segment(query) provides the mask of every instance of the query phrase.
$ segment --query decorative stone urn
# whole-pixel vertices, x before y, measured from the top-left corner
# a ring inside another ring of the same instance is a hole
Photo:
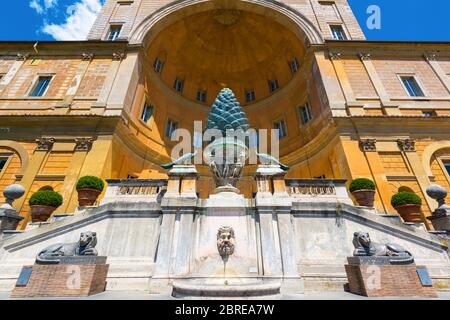
[[[79,206],[91,206],[95,203],[102,192],[98,190],[94,189],[87,188],[83,188],[81,189],[77,189]]]
[[[433,212],[431,216],[426,218],[431,221],[433,225],[433,228],[437,231],[445,231],[450,232],[450,206],[445,203],[445,200],[447,196],[447,190],[443,187],[435,184],[428,187],[426,191],[429,196],[434,199],[438,202],[438,208]]]
[[[399,214],[405,222],[421,223],[423,222],[422,218],[421,209],[421,205],[413,204],[406,204],[404,205],[396,206],[395,209]]]
[[[217,140],[207,146],[204,152],[204,159],[209,166],[213,174],[216,187],[215,193],[226,192],[233,192],[238,193],[237,184],[241,176],[242,172],[248,153],[248,149],[244,143],[232,137],[226,137]]]
[[[15,184],[8,186],[4,189],[3,194],[6,199],[5,203],[0,208],[0,233],[7,230],[15,230],[17,227],[19,222],[23,219],[13,207],[12,205],[15,200],[23,196],[25,192],[24,187],[18,184]]]
[[[368,189],[364,189],[362,190],[357,190],[352,192],[352,194],[360,206],[363,206],[373,208],[374,204],[374,202],[375,190]]]

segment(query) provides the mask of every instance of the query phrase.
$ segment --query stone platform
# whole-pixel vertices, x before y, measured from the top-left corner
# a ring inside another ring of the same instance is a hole
[[[109,267],[106,263],[106,257],[63,257],[59,264],[53,264],[47,265],[35,264],[32,266],[24,266],[17,282],[11,294],[11,298],[27,297],[25,298],[38,297],[85,297],[104,292],[106,287],[106,279]]]
[[[413,264],[403,265],[392,265],[384,263],[376,263],[378,259],[373,259],[372,263],[357,263],[351,264],[353,257],[349,257],[349,264],[345,265],[348,280],[347,289],[352,293],[368,297],[420,297],[437,298],[437,293],[428,277],[428,273],[425,267]]]

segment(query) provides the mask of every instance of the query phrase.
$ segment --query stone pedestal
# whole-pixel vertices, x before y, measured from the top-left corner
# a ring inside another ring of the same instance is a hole
[[[450,234],[450,209],[436,209],[431,216],[427,217],[428,220],[430,220],[433,226],[434,230],[441,231],[445,231]]]
[[[17,227],[20,221],[23,220],[23,217],[19,216],[16,210],[12,209],[10,209],[0,208],[0,235],[3,231],[10,230],[16,230]]]
[[[167,198],[176,198],[180,197],[187,198],[197,198],[196,189],[196,182],[198,178],[198,173],[194,165],[175,165],[168,174],[169,178],[167,189],[165,196]]]
[[[437,297],[437,293],[435,289],[432,285],[425,267],[414,265],[416,264],[398,265],[389,265],[389,257],[348,257],[349,264],[345,265],[345,268],[348,280],[348,290],[352,293],[369,297]]]
[[[16,298],[47,297],[84,297],[96,294],[105,291],[106,285],[106,279],[109,267],[106,263],[106,257],[88,256],[80,257],[66,257],[62,258],[59,264],[47,265],[34,264],[33,266],[24,266],[15,287],[12,292],[11,297]]]

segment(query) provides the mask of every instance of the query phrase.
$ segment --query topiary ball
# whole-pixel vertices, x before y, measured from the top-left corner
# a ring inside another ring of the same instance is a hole
[[[414,205],[422,205],[422,200],[417,194],[409,192],[399,192],[393,196],[391,200],[391,204],[394,208],[403,205],[413,204]]]
[[[43,190],[35,192],[29,199],[29,206],[40,205],[54,207],[59,207],[63,202],[63,197],[57,192],[49,190]]]
[[[94,189],[99,191],[103,191],[105,185],[103,180],[97,177],[93,176],[84,176],[79,179],[76,186],[76,189]]]
[[[375,190],[375,185],[373,181],[369,179],[365,178],[359,178],[352,181],[349,187],[350,192],[352,192],[360,190]]]

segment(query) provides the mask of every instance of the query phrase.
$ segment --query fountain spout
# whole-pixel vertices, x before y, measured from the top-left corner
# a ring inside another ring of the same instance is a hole
[[[234,229],[228,226],[224,226],[219,229],[217,235],[217,248],[219,253],[224,263],[224,279],[226,276],[226,264],[230,256],[234,253],[235,245],[235,236]]]

